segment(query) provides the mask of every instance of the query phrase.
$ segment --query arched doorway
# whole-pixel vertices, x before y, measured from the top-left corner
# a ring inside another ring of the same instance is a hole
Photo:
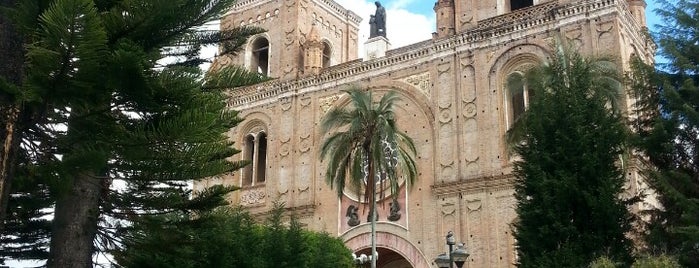
[[[413,268],[413,267],[408,260],[398,253],[390,249],[382,247],[377,247],[377,252],[379,256],[377,263],[377,268]],[[354,253],[358,256],[362,254],[369,256],[371,255],[371,248],[366,248]],[[368,263],[365,267],[369,267]]]
[[[376,225],[377,234],[376,238],[377,252],[379,256],[377,264],[377,268],[416,268],[431,267],[430,263],[418,248],[409,241],[404,238],[407,233],[405,229],[394,224],[382,222],[378,222]],[[348,248],[352,249],[357,256],[364,254],[371,257],[371,231],[370,224],[366,223],[356,227],[341,236]]]

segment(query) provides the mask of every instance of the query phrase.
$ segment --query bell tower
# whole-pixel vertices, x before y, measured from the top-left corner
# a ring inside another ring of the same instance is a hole
[[[437,24],[437,31],[434,37],[439,38],[443,38],[449,36],[454,35],[456,31],[455,24],[455,9],[454,0],[439,0],[435,3],[434,10],[436,14]]]
[[[647,25],[645,13],[646,4],[645,0],[628,0],[629,8],[631,12],[634,17],[642,26],[647,27]]]
[[[358,55],[358,30],[361,19],[357,14],[341,6],[332,0],[315,1],[311,0],[247,0],[238,2],[222,17],[221,30],[228,30],[243,26],[261,27],[267,31],[250,38],[242,51],[237,55],[226,57],[219,57],[212,67],[233,64],[241,65],[250,70],[283,80],[295,79],[308,75],[318,74],[324,68],[356,59]]]

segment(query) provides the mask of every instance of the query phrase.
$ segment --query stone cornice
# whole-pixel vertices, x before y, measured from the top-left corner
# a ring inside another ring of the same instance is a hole
[[[303,205],[305,206],[290,207],[286,207],[284,210],[283,216],[288,217],[294,217],[300,219],[307,218],[313,216],[316,206],[314,205]],[[271,211],[263,211],[258,213],[254,213],[252,216],[257,219],[265,219],[270,215]]]
[[[334,12],[337,16],[341,18],[346,18],[350,22],[356,26],[358,26],[362,19],[361,17],[352,11],[345,8],[336,2],[332,0],[312,0],[321,6],[326,8],[332,12]],[[268,2],[272,2],[272,0],[245,0],[239,1],[231,8],[231,10],[227,13],[238,12],[249,9],[264,4]]]
[[[322,6],[328,7],[333,11],[338,14],[342,16],[339,17],[344,17],[348,19],[353,24],[358,27],[362,20],[362,18],[358,15],[352,11],[345,8],[336,2],[332,0],[312,0]]]
[[[292,80],[274,80],[256,85],[247,87],[233,89],[228,92],[229,99],[228,105],[233,108],[251,104],[260,100],[283,96],[308,87],[330,82],[335,82],[341,79],[369,72],[404,62],[427,57],[432,57],[441,53],[452,53],[459,47],[473,47],[476,43],[489,41],[497,37],[509,36],[515,33],[522,33],[538,27],[542,28],[546,25],[560,26],[563,22],[558,21],[563,18],[572,18],[577,16],[590,17],[599,17],[604,15],[616,13],[621,14],[622,19],[631,30],[641,32],[640,28],[628,11],[626,0],[586,0],[578,2],[561,4],[557,1],[551,1],[499,16],[479,21],[475,28],[445,39],[434,42],[429,40],[394,50],[388,51],[385,57],[367,61],[357,60],[334,66],[325,70],[318,75]]]

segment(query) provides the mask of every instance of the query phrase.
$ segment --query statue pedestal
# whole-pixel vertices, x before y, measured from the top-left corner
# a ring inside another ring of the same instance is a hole
[[[365,48],[365,60],[369,60],[385,56],[387,51],[390,49],[390,43],[387,38],[382,36],[379,36],[368,39],[365,43],[364,50]]]

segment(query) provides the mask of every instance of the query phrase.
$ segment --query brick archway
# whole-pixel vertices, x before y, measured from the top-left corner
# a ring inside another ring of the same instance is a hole
[[[390,233],[377,230],[377,248],[381,248],[390,250],[401,256],[410,263],[411,267],[431,267],[430,264],[419,249],[418,249],[411,243],[405,239],[397,235]],[[345,245],[350,248],[354,252],[361,252],[371,248],[371,232],[365,232],[345,240]],[[379,260],[382,260],[381,255],[379,255]]]

